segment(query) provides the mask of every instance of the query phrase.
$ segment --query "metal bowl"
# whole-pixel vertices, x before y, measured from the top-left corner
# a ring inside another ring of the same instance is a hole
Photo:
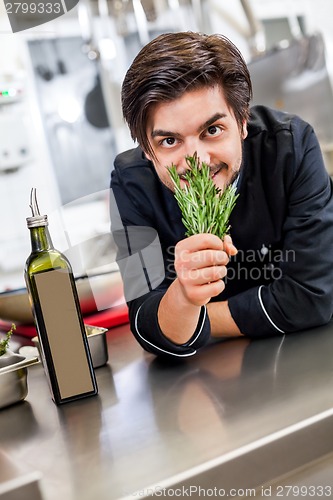
[[[79,298],[82,314],[88,314],[111,307],[123,299],[123,285],[119,270],[94,275],[77,277],[75,280]],[[4,320],[11,321],[22,324],[32,324],[34,321],[28,295],[26,288],[20,288],[20,289],[8,291],[0,293],[0,318]]]
[[[25,399],[28,393],[27,376],[27,367],[31,365],[39,362],[38,358],[27,358],[24,356],[16,354],[10,351],[6,351],[8,352],[0,357],[0,409],[11,405]]]

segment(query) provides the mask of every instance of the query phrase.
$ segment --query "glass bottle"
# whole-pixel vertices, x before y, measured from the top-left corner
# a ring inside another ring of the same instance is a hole
[[[58,404],[84,397],[97,394],[97,386],[75,283],[71,266],[66,256],[54,248],[52,242],[48,228],[48,220],[47,215],[40,215],[35,188],[31,192],[30,206],[32,211],[32,217],[27,218],[27,225],[30,231],[31,243],[31,253],[26,262],[25,271],[25,279],[37,330],[42,360],[49,383],[53,400]]]

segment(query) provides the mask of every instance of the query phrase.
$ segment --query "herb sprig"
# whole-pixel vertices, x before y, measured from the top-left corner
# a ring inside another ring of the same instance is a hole
[[[16,329],[16,325],[13,323],[11,326],[11,328],[7,333],[5,338],[1,341],[0,342],[0,356],[4,355],[6,353],[11,336],[15,330]]]
[[[230,229],[229,220],[232,211],[235,206],[238,195],[234,186],[230,185],[223,191],[215,185],[211,176],[209,165],[203,162],[201,163],[196,153],[194,155],[186,157],[186,161],[189,168],[184,175],[185,179],[188,183],[182,188],[180,183],[180,179],[175,166],[168,167],[169,173],[174,185],[175,189],[174,195],[182,213],[182,221],[186,229],[186,236],[202,233],[211,233],[223,239]]]

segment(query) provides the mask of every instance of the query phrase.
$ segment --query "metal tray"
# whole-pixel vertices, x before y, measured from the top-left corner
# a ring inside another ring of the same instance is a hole
[[[27,367],[39,362],[38,357],[30,358],[7,351],[8,352],[0,357],[0,409],[11,405],[25,399],[28,393],[27,376]]]

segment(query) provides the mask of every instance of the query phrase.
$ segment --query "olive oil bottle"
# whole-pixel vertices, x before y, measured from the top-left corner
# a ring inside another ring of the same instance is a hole
[[[32,217],[27,218],[27,225],[30,231],[31,243],[31,253],[26,262],[25,271],[25,279],[37,329],[42,360],[49,383],[53,400],[56,404],[60,404],[84,397],[97,394],[97,386],[78,298],[76,287],[71,266],[66,256],[54,248],[49,232],[47,215],[40,215],[35,188],[31,192],[30,205],[32,212]]]

